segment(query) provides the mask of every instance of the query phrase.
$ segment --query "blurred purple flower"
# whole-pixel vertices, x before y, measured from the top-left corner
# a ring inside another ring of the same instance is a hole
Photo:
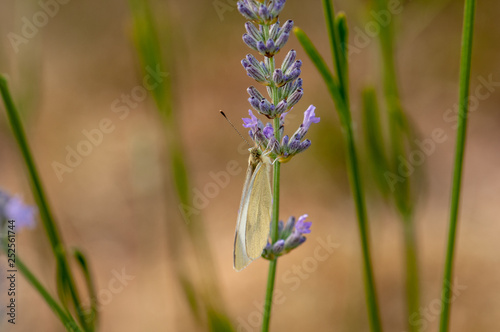
[[[15,196],[13,197],[6,193],[0,190],[0,219],[4,219],[4,222],[10,220],[14,220],[17,229],[28,228],[32,228],[36,225],[35,218],[38,210],[34,207],[24,203],[20,196]]]
[[[311,228],[312,222],[305,222],[305,221],[308,216],[309,215],[305,214],[301,216],[298,219],[297,224],[296,222],[294,231],[298,234],[307,234],[311,233],[310,226]]]

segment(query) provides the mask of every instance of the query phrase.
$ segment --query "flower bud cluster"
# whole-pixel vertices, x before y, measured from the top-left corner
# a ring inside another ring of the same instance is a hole
[[[294,216],[290,217],[286,225],[281,221],[279,221],[278,228],[278,240],[272,244],[268,242],[262,253],[262,257],[269,260],[273,260],[278,257],[288,253],[302,244],[306,241],[306,237],[303,235],[311,232],[310,228],[313,222],[306,222],[307,214],[306,214],[299,217],[297,221]]]

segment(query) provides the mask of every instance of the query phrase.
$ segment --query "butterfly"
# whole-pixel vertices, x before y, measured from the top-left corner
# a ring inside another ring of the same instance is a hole
[[[261,152],[257,147],[249,148],[250,154],[239,210],[236,228],[234,246],[234,270],[240,271],[250,264],[254,260],[260,257],[264,248],[268,241],[270,228],[272,205],[272,194],[270,177],[271,171],[271,161],[269,157]]]

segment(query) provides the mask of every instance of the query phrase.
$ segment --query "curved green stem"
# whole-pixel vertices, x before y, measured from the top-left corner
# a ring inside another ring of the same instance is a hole
[[[87,327],[85,315],[81,307],[81,303],[76,284],[67,259],[63,242],[58,228],[52,213],[34,160],[26,136],[19,114],[12,99],[8,86],[7,80],[0,74],[0,91],[4,102],[8,117],[12,130],[21,152],[28,171],[32,191],[39,210],[42,222],[58,265],[67,283],[79,321],[86,331]]]
[[[440,332],[446,332],[449,328],[449,321],[451,305],[451,288],[453,272],[453,263],[455,242],[457,227],[458,213],[460,198],[462,172],[466,138],[466,132],[468,112],[468,98],[470,86],[470,75],[473,33],[474,16],[475,12],[475,0],[465,0],[464,17],[461,54],[459,92],[459,107],[456,150],[455,155],[453,181],[451,197],[450,218],[449,232],[442,293],[442,306],[440,328]]]
[[[60,306],[57,302],[49,293],[23,262],[19,257],[16,257],[16,265],[18,269],[21,273],[32,286],[38,291],[45,301],[64,325],[68,331],[77,332],[81,332],[82,330],[78,325],[70,314]]]
[[[370,249],[368,224],[364,194],[358,162],[349,103],[347,81],[347,61],[338,61],[347,58],[347,45],[338,45],[340,40],[347,40],[347,27],[344,22],[345,18],[341,15],[338,20],[339,24],[335,25],[335,16],[330,0],[323,0],[327,25],[332,30],[329,34],[333,52],[333,62],[336,69],[336,77],[331,73],[322,57],[304,31],[298,28],[294,28],[294,33],[323,78],[333,101],[341,122],[343,136],[345,140],[346,148],[347,167],[350,185],[355,205],[359,229],[363,260],[363,270],[365,285],[365,291],[371,331],[376,332],[382,331],[380,316],[378,306]],[[342,26],[342,31],[337,30]],[[342,38],[338,37],[342,33]]]

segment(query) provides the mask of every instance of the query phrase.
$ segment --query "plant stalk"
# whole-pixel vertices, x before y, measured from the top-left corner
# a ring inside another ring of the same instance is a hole
[[[273,204],[272,209],[271,232],[271,243],[275,243],[278,239],[279,206],[280,198],[280,162],[276,160],[273,166]],[[269,268],[267,285],[262,326],[262,332],[266,332],[269,331],[273,295],[277,265],[277,258],[269,262]],[[274,127],[275,137],[279,140],[280,117],[274,118]],[[273,88],[273,95],[275,95],[275,88]]]
[[[458,214],[460,199],[462,172],[465,148],[468,111],[468,100],[470,85],[470,78],[471,62],[475,8],[475,0],[465,0],[460,67],[459,98],[459,108],[456,146],[452,190],[451,195],[450,218],[448,241],[444,273],[442,295],[442,307],[440,325],[440,332],[447,332],[449,328],[449,324],[451,305],[451,288],[453,273],[453,264],[455,243],[458,219]]]
[[[58,265],[62,274],[65,279],[72,298],[79,322],[83,326],[84,330],[88,330],[84,312],[82,311],[80,298],[78,292],[70,267],[60,233],[52,213],[34,160],[28,142],[19,114],[12,99],[8,86],[7,80],[0,74],[0,91],[2,95],[10,124],[16,140],[23,156],[28,172],[33,194],[38,206],[42,222]]]

